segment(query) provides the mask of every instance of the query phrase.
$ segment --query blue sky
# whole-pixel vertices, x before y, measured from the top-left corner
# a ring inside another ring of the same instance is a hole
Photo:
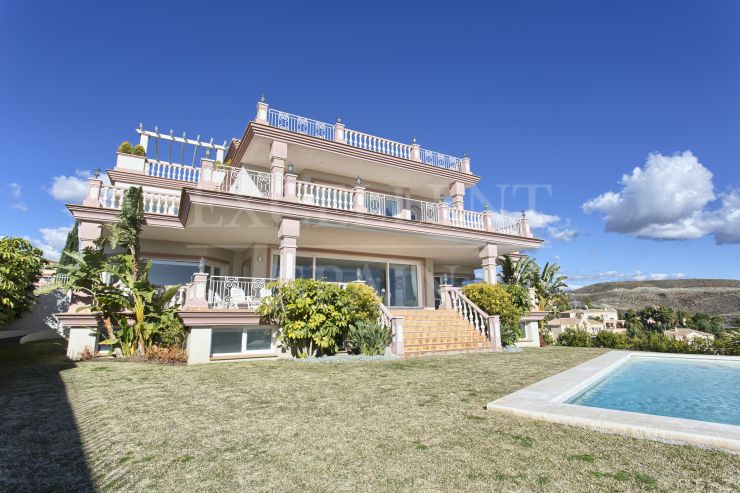
[[[478,191],[497,209],[516,211],[533,206],[538,235],[548,240],[535,257],[559,262],[576,286],[604,280],[673,276],[740,278],[740,6],[736,1],[511,1],[429,3],[265,2],[252,6],[240,3],[127,2],[116,7],[105,2],[49,2],[0,0],[0,131],[2,182],[0,186],[0,233],[30,237],[51,252],[59,247],[72,220],[62,204],[76,193],[87,169],[112,167],[119,141],[133,138],[138,123],[219,140],[240,136],[262,92],[273,107],[331,122],[340,114],[349,127],[407,142],[414,136],[425,147],[457,155],[467,152],[482,179]],[[513,185],[542,185],[531,205],[526,187],[513,194]]]

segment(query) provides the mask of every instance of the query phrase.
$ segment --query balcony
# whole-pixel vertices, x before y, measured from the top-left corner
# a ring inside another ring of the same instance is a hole
[[[281,173],[272,174],[240,167],[214,166],[213,161],[203,160],[203,166],[198,170],[195,188],[213,190],[236,195],[266,198],[283,202],[305,204],[331,210],[351,212],[402,219],[418,222],[453,226],[465,229],[531,237],[526,220],[489,211],[477,212],[455,208],[447,201],[432,202],[414,198],[387,194],[366,190],[360,181],[352,188],[298,180],[296,175],[289,170],[285,175]],[[84,204],[120,211],[126,187],[103,185],[99,179],[90,179],[89,197]],[[145,192],[143,198],[145,212],[165,216],[179,216],[181,195],[177,193]],[[147,169],[168,169],[171,176],[194,177],[181,165],[170,164],[167,168],[152,167],[151,162],[141,159],[143,174],[151,176]]]
[[[339,120],[334,124],[327,123],[279,110],[269,108],[265,102],[259,102],[256,122],[264,123],[273,127],[321,139],[342,143],[349,146],[395,157],[423,163],[435,167],[470,174],[470,159],[466,156],[461,158],[422,148],[413,140],[412,144],[407,144],[376,136],[348,128]]]

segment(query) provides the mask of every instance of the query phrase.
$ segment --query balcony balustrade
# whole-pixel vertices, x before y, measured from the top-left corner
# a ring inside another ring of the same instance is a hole
[[[179,214],[180,200],[180,195],[161,193],[143,192],[143,203],[145,212],[149,213],[176,216]],[[121,210],[126,189],[125,187],[120,187],[104,185],[99,185],[98,205],[103,208]]]
[[[150,176],[175,180],[193,183],[199,182],[200,168],[192,166],[153,160],[147,160],[145,163],[145,175]]]

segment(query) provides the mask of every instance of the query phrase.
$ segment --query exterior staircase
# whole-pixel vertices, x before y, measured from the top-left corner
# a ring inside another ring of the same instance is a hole
[[[444,309],[433,310],[419,309],[391,309],[392,314],[396,316],[403,316],[403,344],[406,357],[435,354],[470,352],[483,352],[494,351],[487,337],[479,332],[472,324],[456,311]]]

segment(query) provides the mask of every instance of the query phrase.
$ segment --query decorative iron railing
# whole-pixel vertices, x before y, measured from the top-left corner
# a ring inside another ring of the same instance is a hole
[[[512,235],[521,235],[521,220],[518,218],[494,212],[495,213],[491,213],[492,229],[497,232]]]
[[[430,202],[398,196],[394,196],[376,192],[365,192],[365,206],[368,213],[390,217],[395,217],[424,222],[435,223],[439,223],[438,210],[438,204]]]
[[[420,150],[421,161],[426,164],[441,168],[457,171],[462,171],[462,159],[452,156],[424,149]]]
[[[212,180],[217,190],[226,191],[242,195],[261,197],[267,197],[271,196],[272,184],[272,175],[269,173],[256,171],[241,167],[235,167],[223,166],[212,171]]]
[[[276,279],[272,278],[237,277],[233,276],[213,276],[209,279],[208,292],[208,303],[210,308],[242,308],[253,310],[259,306],[263,298],[267,297],[271,295],[271,291],[267,286]]]
[[[285,112],[273,109],[268,109],[268,123],[274,127],[298,133],[328,140],[334,140],[334,125]]]

